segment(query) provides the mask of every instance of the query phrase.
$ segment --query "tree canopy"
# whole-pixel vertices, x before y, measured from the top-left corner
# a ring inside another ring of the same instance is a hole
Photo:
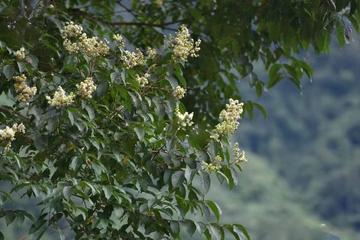
[[[0,2],[0,65],[1,69],[0,94],[7,95],[8,103],[0,105],[1,181],[9,184],[9,190],[1,191],[1,215],[8,223],[26,218],[33,222],[30,231],[39,238],[51,227],[63,234],[62,223],[79,239],[160,239],[180,238],[181,231],[200,232],[208,239],[223,239],[227,233],[236,238],[249,237],[242,224],[220,224],[221,211],[216,203],[205,198],[211,182],[210,172],[232,187],[236,184],[236,175],[246,160],[244,153],[231,138],[244,111],[251,114],[255,106],[265,113],[262,106],[242,98],[237,86],[238,79],[247,79],[258,96],[281,80],[288,79],[300,87],[300,81],[304,75],[311,77],[312,69],[303,58],[304,51],[312,47],[318,52],[327,51],[334,29],[341,44],[351,37],[352,28],[359,29],[360,8],[356,1],[234,1],[113,1],[12,1],[8,0]],[[8,207],[14,193],[36,200],[41,209],[39,213]],[[268,80],[258,79],[253,64],[260,61],[268,71]]]

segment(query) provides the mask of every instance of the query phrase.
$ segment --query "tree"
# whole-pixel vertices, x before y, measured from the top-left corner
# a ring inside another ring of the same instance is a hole
[[[9,224],[14,220],[27,218],[34,222],[29,230],[40,238],[49,227],[59,228],[59,222],[65,220],[77,239],[135,239],[179,238],[182,228],[192,233],[198,231],[208,238],[223,238],[226,232],[238,239],[242,236],[249,238],[245,228],[238,224],[219,224],[221,211],[215,202],[204,199],[210,185],[210,172],[232,187],[236,184],[236,174],[245,160],[244,152],[231,139],[243,110],[251,113],[254,106],[264,111],[260,105],[247,101],[244,105],[231,97],[241,98],[236,88],[236,78],[248,76],[258,95],[262,93],[265,83],[257,78],[252,66],[254,61],[261,60],[269,71],[269,89],[287,75],[298,87],[304,73],[311,77],[311,67],[297,55],[312,44],[320,52],[327,49],[333,27],[337,27],[339,40],[343,41],[350,33],[348,18],[356,28],[359,22],[359,7],[355,1],[237,1],[156,1],[152,2],[80,1],[2,1],[1,6],[0,36],[1,44],[1,69],[0,94],[4,93],[14,102],[8,106],[0,106],[1,180],[11,184],[11,191],[1,191],[2,202],[10,201],[14,192],[38,200],[41,211],[38,215],[19,209],[8,209],[6,203],[1,209],[1,215]],[[219,97],[230,98],[225,108]],[[208,219],[197,219],[200,213]]]

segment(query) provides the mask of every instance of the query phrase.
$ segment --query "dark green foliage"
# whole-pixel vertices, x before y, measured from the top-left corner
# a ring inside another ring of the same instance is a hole
[[[236,170],[241,168],[232,164],[230,139],[225,138],[219,142],[211,140],[209,127],[230,97],[247,100],[237,90],[238,79],[247,79],[258,96],[284,79],[288,79],[300,89],[303,76],[311,77],[312,70],[302,56],[303,51],[312,47],[318,52],[328,51],[331,33],[336,31],[338,40],[342,45],[349,38],[351,28],[358,30],[360,13],[357,1],[211,1],[166,1],[162,3],[135,1],[28,1],[5,0],[0,3],[0,94],[6,94],[13,103],[0,105],[0,128],[23,121],[28,132],[16,138],[10,151],[0,151],[0,181],[11,183],[11,192],[39,201],[39,211],[33,214],[35,218],[28,232],[39,238],[51,227],[60,231],[60,221],[66,221],[76,239],[171,239],[178,239],[182,230],[187,229],[192,234],[195,229],[209,239],[223,239],[227,236],[250,239],[245,228],[238,224],[219,223],[221,211],[216,203],[204,198],[211,187],[211,177],[201,167],[202,162],[212,162],[216,155],[222,156],[221,169],[217,171],[218,178],[233,188],[237,182]],[[143,66],[125,70],[114,44],[110,40],[114,33],[123,33],[131,47],[137,47],[144,51],[146,47],[162,47],[166,35],[176,32],[181,23],[187,25],[194,37],[202,40],[200,57],[185,64],[174,62],[166,47],[161,49],[161,56]],[[71,20],[82,25],[89,35],[105,39],[110,46],[109,57],[90,58],[84,55],[66,53],[60,31],[66,21]],[[76,83],[88,76],[93,77],[98,86],[93,99],[85,101],[77,98],[73,106],[59,109],[50,108],[45,98],[61,86],[69,92],[76,89]],[[32,86],[36,86],[39,92],[28,105],[15,101],[14,76],[26,73]],[[180,129],[174,113],[178,104],[181,110],[194,111],[198,125],[193,129]],[[8,224],[17,219],[32,218],[25,211],[8,209],[6,203],[14,197],[5,191],[0,194],[4,202],[2,214]],[[136,74],[144,74],[150,67],[152,71],[152,88],[142,88],[136,80]],[[183,104],[176,101],[170,93],[176,84],[189,89]],[[262,62],[270,77],[261,79],[254,70],[254,62]],[[245,111],[251,116],[255,108],[266,114],[264,107],[246,100]],[[23,46],[29,52],[24,60],[16,60],[13,52]],[[195,219],[200,214],[204,219]]]

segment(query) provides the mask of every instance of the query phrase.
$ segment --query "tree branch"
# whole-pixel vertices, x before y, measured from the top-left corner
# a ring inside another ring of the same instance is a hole
[[[178,30],[174,28],[166,27],[173,24],[182,23],[183,21],[184,20],[179,20],[168,22],[158,23],[138,22],[119,21],[115,22],[105,20],[99,17],[97,17],[85,11],[80,10],[80,9],[73,8],[68,10],[72,11],[74,14],[79,15],[92,20],[98,21],[105,24],[115,26],[133,26],[152,27],[158,27],[167,30],[175,31]]]
[[[10,108],[11,107],[0,106],[0,113],[3,112],[3,113],[7,113],[12,115],[16,115],[22,119],[24,121],[29,121],[29,119],[28,119],[24,116]]]

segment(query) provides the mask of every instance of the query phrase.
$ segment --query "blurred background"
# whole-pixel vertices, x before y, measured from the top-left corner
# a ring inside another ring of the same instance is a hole
[[[259,99],[246,93],[250,92],[246,81],[241,81],[239,87],[240,92],[245,98],[261,102],[269,112],[267,120],[259,113],[255,114],[253,119],[243,118],[237,137],[241,145],[248,153],[248,161],[239,177],[238,187],[231,191],[217,185],[213,186],[209,197],[218,201],[223,210],[223,222],[238,222],[248,227],[254,240],[334,240],[338,239],[351,240],[360,239],[360,102],[359,94],[360,90],[360,45],[358,40],[341,49],[334,45],[329,55],[317,56],[311,54],[307,56],[314,67],[315,73],[312,81],[304,80],[301,92],[288,81],[283,81],[271,90],[271,94],[266,93]],[[9,229],[6,235],[11,239],[22,239],[21,225]],[[0,100],[2,104],[7,100],[1,95]],[[29,208],[34,206],[28,203],[23,204]],[[257,72],[261,73],[262,69],[260,65]],[[2,221],[0,228],[6,228]]]
[[[268,111],[268,119],[264,118],[260,113],[255,115],[253,120],[242,119],[237,137],[241,145],[248,153],[248,162],[239,178],[238,188],[233,191],[227,191],[220,187],[212,188],[211,197],[221,202],[225,221],[242,223],[249,228],[255,240],[291,240],[318,239],[334,240],[338,239],[351,240],[360,239],[360,94],[360,48],[359,39],[341,49],[334,43],[330,54],[321,56],[311,55],[307,56],[314,67],[314,76],[311,81],[303,80],[303,89],[299,92],[290,81],[283,81],[259,99]],[[239,85],[240,93],[251,99],[257,99],[247,94],[247,85],[245,81]]]

